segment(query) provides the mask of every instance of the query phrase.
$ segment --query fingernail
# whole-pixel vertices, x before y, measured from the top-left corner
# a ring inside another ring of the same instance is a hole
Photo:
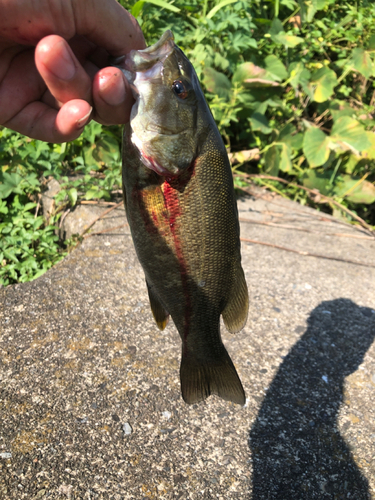
[[[76,72],[76,67],[73,59],[69,49],[66,47],[65,42],[61,41],[55,45],[55,51],[57,47],[59,48],[58,53],[59,57],[54,58],[49,61],[48,67],[51,72],[58,78],[62,80],[68,80],[72,79]],[[61,47],[57,46],[60,44]]]
[[[125,101],[126,95],[124,79],[120,71],[114,74],[108,79],[104,76],[99,79],[99,90],[101,97],[107,104],[111,106],[115,106],[119,105]]]
[[[76,128],[79,129],[83,128],[89,122],[91,118],[92,110],[93,108],[91,107],[89,112],[83,117],[76,122]]]

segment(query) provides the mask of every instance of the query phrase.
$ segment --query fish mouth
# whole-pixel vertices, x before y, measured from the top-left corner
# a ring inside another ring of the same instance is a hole
[[[142,50],[133,50],[125,57],[125,69],[133,73],[146,71],[151,69],[156,64],[160,61],[163,62],[171,53],[175,49],[174,37],[172,31],[167,30],[156,43]]]
[[[112,65],[117,67],[122,71],[130,86],[135,100],[139,95],[139,91],[135,82],[144,81],[159,77],[162,74],[164,61],[175,49],[174,36],[171,30],[167,30],[156,43],[142,50],[133,50],[127,55],[112,59]]]

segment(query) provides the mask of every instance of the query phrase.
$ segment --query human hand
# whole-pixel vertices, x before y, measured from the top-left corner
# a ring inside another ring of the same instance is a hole
[[[135,19],[115,0],[17,0],[0,0],[0,124],[30,137],[50,142],[65,142],[77,138],[91,118],[103,124],[125,123],[128,119],[133,100],[130,88],[121,71],[108,65],[108,57],[123,55],[133,49],[145,48],[143,35]]]

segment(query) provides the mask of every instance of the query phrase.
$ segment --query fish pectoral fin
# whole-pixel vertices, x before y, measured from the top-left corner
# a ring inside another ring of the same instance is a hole
[[[169,318],[169,313],[165,309],[161,303],[155,292],[151,287],[146,280],[150,304],[153,316],[160,330],[164,330],[168,322]]]
[[[218,359],[208,361],[198,360],[191,355],[182,354],[180,372],[181,390],[184,401],[189,404],[197,403],[204,400],[212,394],[214,394],[225,400],[242,405],[244,405],[246,400],[244,389],[231,359],[224,347],[223,355]]]
[[[239,264],[236,273],[229,300],[222,312],[222,316],[227,330],[231,333],[235,333],[241,330],[245,326],[247,318],[249,305],[248,290],[243,270],[241,264]]]

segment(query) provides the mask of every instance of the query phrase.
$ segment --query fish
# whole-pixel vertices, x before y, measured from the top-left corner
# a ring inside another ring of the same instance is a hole
[[[158,327],[163,330],[171,317],[181,337],[182,345],[180,372],[181,394],[187,404],[199,403],[212,394],[241,405],[245,405],[245,393],[235,367],[221,339],[220,320],[221,315],[228,331],[234,333],[242,329],[246,323],[249,303],[247,286],[241,261],[238,214],[230,165],[224,144],[203,93],[196,73],[191,63],[174,41],[173,33],[168,29],[154,45],[142,50],[133,50],[124,57],[121,67],[132,89],[135,101],[131,111],[130,122],[124,127],[123,142],[122,177],[125,209],[137,255],[144,272],[151,310]]]

